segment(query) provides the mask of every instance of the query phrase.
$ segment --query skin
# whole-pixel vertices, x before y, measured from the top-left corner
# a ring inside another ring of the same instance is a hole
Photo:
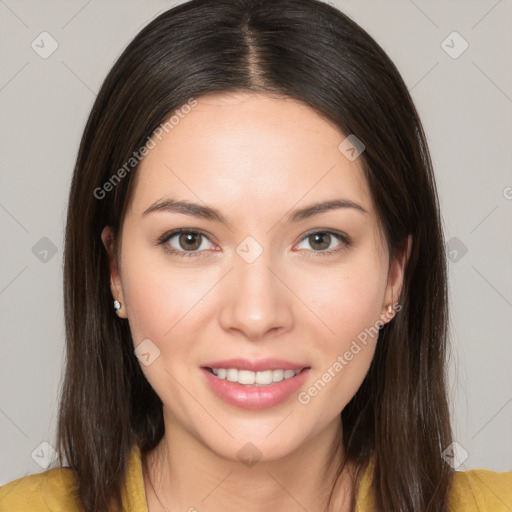
[[[297,100],[250,93],[201,96],[193,109],[146,156],[137,170],[131,201],[116,240],[109,226],[101,235],[110,259],[112,295],[123,304],[119,315],[128,320],[135,346],[149,338],[161,353],[149,366],[141,366],[148,380],[162,400],[166,435],[147,458],[151,479],[160,498],[168,510],[228,511],[243,510],[322,511],[332,484],[335,439],[342,429],[340,413],[361,386],[374,354],[377,337],[370,338],[359,353],[306,406],[298,402],[296,393],[274,407],[253,411],[227,405],[211,391],[202,377],[200,366],[208,361],[239,357],[254,358],[275,357],[312,366],[307,382],[299,391],[307,390],[351,345],[365,328],[391,320],[386,309],[400,293],[404,269],[410,249],[410,242],[390,261],[359,158],[351,162],[337,148],[345,136],[336,126]],[[228,226],[213,220],[164,211],[142,215],[151,204],[170,197],[215,207],[231,222]],[[362,206],[366,213],[350,208],[333,209],[295,223],[285,220],[290,211],[316,202],[341,198],[348,199]],[[166,242],[184,253],[197,241],[201,244],[192,257],[173,256],[155,241],[165,233],[178,228],[202,230],[207,236],[181,245],[179,234]],[[338,487],[335,502],[340,510],[347,510],[354,493],[349,466]],[[248,236],[254,237],[264,252],[250,264],[236,253],[237,246]],[[238,459],[237,452],[250,441],[262,455],[256,464],[249,468]],[[324,246],[306,233],[312,231],[338,230],[348,235],[352,244],[324,235]],[[164,510],[145,474],[145,485],[149,511]],[[115,258],[114,243],[120,243],[120,262]]]

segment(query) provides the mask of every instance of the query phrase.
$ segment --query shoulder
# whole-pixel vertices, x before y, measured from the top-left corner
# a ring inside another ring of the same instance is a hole
[[[40,473],[22,477],[12,481],[0,487],[0,512],[24,512],[28,511],[39,512],[78,512],[79,508],[73,495],[74,487],[74,478],[72,472],[69,468],[53,468]]]
[[[499,512],[508,512],[512,510],[512,472],[496,472],[484,469],[475,469],[464,471],[458,471],[454,475],[449,497],[450,511],[457,512],[484,512],[488,511]]]

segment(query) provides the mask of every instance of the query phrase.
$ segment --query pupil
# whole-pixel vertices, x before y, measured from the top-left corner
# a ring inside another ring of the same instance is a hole
[[[315,248],[320,249],[325,249],[329,247],[330,243],[330,235],[327,233],[317,233],[313,235],[312,236],[315,242],[311,244],[314,249],[317,243],[321,246]],[[322,239],[324,239],[324,241],[322,244]]]
[[[180,237],[180,244],[184,249],[191,250],[198,249],[200,245],[199,239],[199,235],[192,233],[183,233]],[[191,244],[192,246],[191,248],[190,245],[187,248],[187,244]],[[196,236],[196,240],[194,244],[194,239]]]

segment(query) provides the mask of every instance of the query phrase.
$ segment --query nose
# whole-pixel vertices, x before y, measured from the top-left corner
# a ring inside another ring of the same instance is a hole
[[[284,283],[288,279],[269,259],[265,250],[256,261],[249,263],[236,255],[233,269],[223,281],[223,286],[219,321],[223,330],[240,335],[241,332],[248,340],[255,341],[271,336],[276,336],[292,329],[294,323],[292,295]]]

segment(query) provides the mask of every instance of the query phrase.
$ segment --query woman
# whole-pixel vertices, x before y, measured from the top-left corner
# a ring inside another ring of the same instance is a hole
[[[64,283],[67,337],[67,365],[61,401],[57,441],[61,467],[17,480],[0,489],[0,510],[169,511],[265,510],[352,511],[430,511],[509,510],[512,502],[512,474],[478,470],[456,473],[449,455],[453,448],[445,379],[447,308],[445,255],[434,176],[422,126],[403,80],[388,57],[366,32],[332,6],[313,0],[194,0],[165,12],[140,32],[112,68],[96,100],[81,143],[68,203]]]

